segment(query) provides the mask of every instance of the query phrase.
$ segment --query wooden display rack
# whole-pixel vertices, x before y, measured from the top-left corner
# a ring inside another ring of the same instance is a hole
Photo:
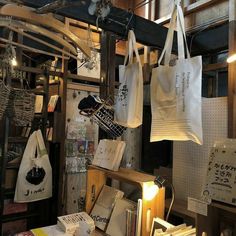
[[[114,179],[123,182],[131,184],[136,186],[142,190],[142,202],[143,200],[142,209],[142,236],[149,236],[150,234],[151,226],[153,217],[157,217],[164,218],[165,200],[165,188],[161,188],[156,196],[151,200],[145,200],[144,195],[145,188],[154,185],[155,176],[139,172],[129,169],[121,168],[117,172],[104,169],[99,167],[93,166],[89,166],[87,177],[87,188],[86,205],[86,209],[87,213],[90,213],[97,198],[103,186],[106,182],[107,178]],[[147,213],[150,208],[150,217],[151,218],[147,219]]]

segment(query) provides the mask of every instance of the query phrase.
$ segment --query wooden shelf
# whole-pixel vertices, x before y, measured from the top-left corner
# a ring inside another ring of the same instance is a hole
[[[202,215],[198,214],[197,217],[197,236],[201,236],[203,231],[207,233],[207,235],[220,235],[220,226],[222,222],[227,222],[227,224],[233,225],[235,226],[234,230],[233,235],[235,235],[236,224],[235,220],[236,216],[236,206],[233,206],[225,203],[214,201],[212,203],[208,205],[208,212],[207,216]]]
[[[34,91],[35,96],[36,95],[40,95],[44,96],[45,94],[45,92],[43,91]]]
[[[29,212],[31,213],[25,212],[20,212],[22,213],[18,213],[6,215],[2,215],[2,221],[3,223],[11,221],[22,220],[20,219],[25,219],[38,216],[38,213],[33,213]]]
[[[6,169],[19,169],[20,165],[20,163],[8,163],[6,167]]]
[[[136,171],[132,169],[120,168],[119,171],[113,171],[109,170],[99,167],[92,165],[91,166],[90,164],[89,169],[96,169],[102,171],[106,176],[106,177],[118,180],[122,182],[124,182],[129,183],[138,187],[142,188],[144,183],[154,181],[155,177],[155,176],[140,172]]]
[[[160,188],[158,193],[151,199],[147,199],[145,196],[145,193],[148,188],[154,185],[155,176],[143,173],[130,169],[120,168],[119,171],[112,171],[108,170],[95,166],[91,165],[88,170],[87,177],[86,205],[86,209],[87,213],[90,213],[102,188],[106,183],[107,178],[115,179],[116,180],[134,185],[142,190],[142,226],[141,224],[142,232],[142,236],[150,236],[150,230],[153,217],[157,217],[164,218],[165,196],[165,188]],[[150,219],[151,220],[147,221],[147,214],[150,210]],[[147,225],[148,221],[150,225]]]
[[[221,210],[223,210],[231,213],[236,214],[236,206],[235,206],[228,204],[215,201],[214,200],[211,204],[212,207],[215,207]]]
[[[4,199],[6,199],[10,197],[13,197],[15,193],[15,189],[5,189],[4,194]]]
[[[28,139],[29,138],[23,137],[9,137],[8,140],[9,143],[26,143]]]

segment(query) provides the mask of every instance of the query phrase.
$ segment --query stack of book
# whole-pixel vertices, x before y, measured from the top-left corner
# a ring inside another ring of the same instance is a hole
[[[124,193],[117,189],[104,185],[92,210],[90,214],[95,223],[96,227],[106,232],[106,235],[117,236],[141,236],[141,222],[142,204],[142,200],[138,200],[138,204],[123,197]]]
[[[95,229],[94,221],[91,218],[86,212],[79,212],[81,213],[77,213],[61,216],[60,215],[57,219],[57,225],[63,232],[74,235],[90,235]]]
[[[177,226],[175,226],[157,217],[153,219],[152,228],[150,236],[196,236],[196,228],[194,228],[191,226],[187,226],[186,224],[182,224]]]

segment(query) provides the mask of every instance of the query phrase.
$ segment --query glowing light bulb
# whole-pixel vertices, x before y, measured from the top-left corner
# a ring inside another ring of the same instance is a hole
[[[12,66],[17,66],[18,63],[17,62],[16,58],[14,57],[11,61]]]
[[[227,58],[227,63],[231,63],[235,61],[236,61],[236,54],[234,54],[230,56]]]
[[[159,188],[155,183],[154,185],[148,186],[147,185],[144,189],[144,199],[149,201],[151,200],[155,197],[159,190]]]

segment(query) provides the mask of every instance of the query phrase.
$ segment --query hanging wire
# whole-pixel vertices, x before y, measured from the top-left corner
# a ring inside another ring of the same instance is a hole
[[[169,186],[170,186],[172,191],[171,195],[172,195],[170,206],[169,205],[168,211],[166,217],[166,219],[164,220],[168,221],[171,210],[172,210],[173,204],[175,200],[175,191],[174,187],[172,183],[168,182]]]
[[[143,1],[142,1],[135,6],[134,9],[135,10],[136,10],[152,2],[154,0],[150,0],[146,2],[146,0],[145,0]]]
[[[141,1],[135,5],[134,9],[138,7],[146,2],[146,0],[143,0]]]
[[[79,66],[75,68],[70,72],[73,72],[77,69],[81,68],[83,66],[85,66],[83,65],[87,62],[85,61],[79,65]]]
[[[198,31],[194,34],[193,34],[191,38],[190,43],[189,50],[191,55],[193,41],[196,36],[200,33],[204,31],[210,27],[211,26],[207,26],[203,28]]]

